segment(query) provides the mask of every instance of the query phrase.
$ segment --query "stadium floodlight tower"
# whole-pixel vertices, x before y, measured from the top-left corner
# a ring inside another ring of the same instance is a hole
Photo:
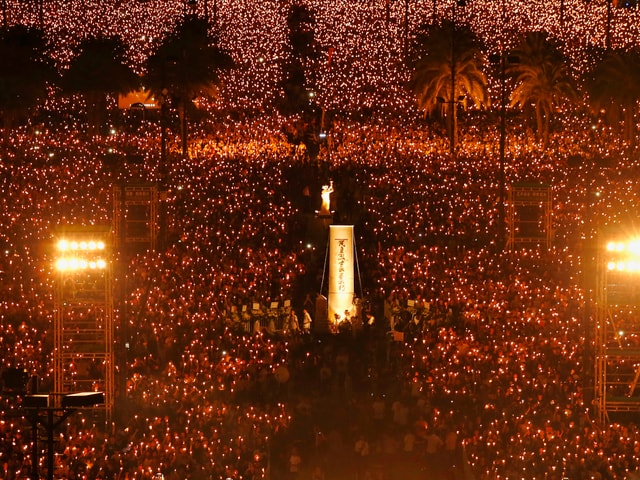
[[[104,391],[104,402],[93,408],[105,410],[105,422],[111,422],[114,395],[113,310],[113,291],[111,245],[111,228],[107,226],[65,227],[56,230],[54,271],[54,393],[59,396],[79,392]]]
[[[638,385],[640,378],[640,237],[628,238],[619,235],[606,238],[598,245],[596,273],[595,365],[594,398],[597,417],[601,423],[607,422],[612,412],[640,412],[640,389]]]

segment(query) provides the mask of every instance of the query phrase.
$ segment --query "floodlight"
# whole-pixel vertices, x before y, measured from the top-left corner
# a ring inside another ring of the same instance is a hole
[[[101,240],[95,239],[83,240],[79,241],[75,240],[60,239],[57,243],[57,247],[58,251],[65,252],[70,250],[73,251],[86,251],[105,250],[105,242]]]
[[[636,273],[640,272],[640,238],[632,238],[627,241],[611,241],[606,244],[606,249],[609,254],[609,258],[607,261],[607,270],[611,271],[631,273]]]
[[[607,270],[623,273],[636,273],[640,272],[640,238],[632,238],[626,241],[616,240],[610,241],[606,244],[606,248],[609,257],[606,264]]]
[[[634,239],[627,244],[627,251],[635,255],[640,255],[640,240],[636,239]]]
[[[620,252],[624,251],[625,247],[624,243],[620,242],[611,241],[607,243],[607,248],[606,246],[607,251],[612,252]]]
[[[104,403],[104,392],[80,392],[65,395],[62,399],[62,408],[75,407],[89,407]]]
[[[57,259],[56,266],[59,271],[67,271],[90,270],[103,270],[106,268],[107,264],[104,259],[89,260],[82,258],[74,257],[64,258]]]
[[[65,231],[58,239],[56,243],[58,254],[55,264],[56,269],[61,272],[77,272],[83,270],[103,270],[107,268],[107,263],[100,253],[106,249],[106,243],[101,234],[96,232],[84,233]]]

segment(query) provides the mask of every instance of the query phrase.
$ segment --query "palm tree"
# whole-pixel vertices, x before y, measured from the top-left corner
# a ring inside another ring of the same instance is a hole
[[[233,68],[233,62],[229,54],[222,50],[209,35],[207,21],[190,14],[182,19],[173,30],[149,57],[146,64],[147,72],[145,83],[157,98],[168,98],[177,106],[181,122],[182,148],[183,154],[187,154],[187,111],[196,96],[205,94],[214,95],[220,83],[219,70]]]
[[[640,99],[640,53],[636,50],[628,51],[615,50],[606,52],[604,56],[587,75],[585,85],[591,106],[596,111],[606,110],[608,120],[616,121],[622,117],[624,126],[623,139],[633,146],[636,138],[635,127],[635,117]]]
[[[428,115],[438,113],[448,117],[448,121],[452,153],[457,145],[457,105],[461,102],[464,108],[470,103],[481,106],[490,104],[486,77],[482,70],[485,60],[479,40],[468,26],[456,26],[452,23],[446,21],[441,24],[422,26],[415,38],[414,50],[408,62],[413,71],[410,86],[417,98],[418,107]]]
[[[107,99],[109,95],[125,94],[137,89],[140,83],[139,78],[125,62],[125,46],[121,38],[117,36],[100,36],[87,38],[79,46],[80,53],[70,61],[70,65],[63,77],[62,86],[67,93],[78,93],[84,96],[86,103],[90,128],[98,132],[102,124],[107,105]]]
[[[16,25],[0,31],[0,65],[4,66],[0,71],[0,112],[3,122],[5,140],[15,124],[21,117],[25,117],[31,109],[47,96],[47,86],[58,78],[52,62],[47,54],[45,37],[41,30],[35,29],[20,25]]]
[[[575,100],[577,96],[575,87],[571,78],[564,58],[556,44],[550,41],[545,32],[527,32],[521,39],[518,45],[510,54],[518,58],[518,62],[509,65],[508,72],[515,77],[516,86],[511,94],[510,103],[512,107],[517,106],[525,108],[532,104],[535,112],[537,132],[538,138],[542,138],[544,149],[548,144],[550,125],[553,113],[563,100],[570,99]]]

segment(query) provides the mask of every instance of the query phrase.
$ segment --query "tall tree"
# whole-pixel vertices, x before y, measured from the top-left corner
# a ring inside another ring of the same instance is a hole
[[[217,45],[215,39],[208,35],[208,24],[205,20],[189,14],[183,18],[152,54],[148,58],[146,65],[148,71],[144,81],[156,98],[166,98],[177,107],[181,122],[182,152],[186,155],[188,138],[187,119],[189,107],[193,106],[193,100],[199,95],[215,95],[220,82],[219,71],[233,67],[233,61],[230,55]]]
[[[572,79],[568,72],[567,64],[557,44],[551,41],[545,32],[527,32],[521,38],[518,44],[511,54],[518,59],[517,63],[508,64],[508,73],[514,76],[516,85],[511,94],[510,103],[512,107],[518,106],[523,109],[533,106],[536,120],[536,135],[542,140],[544,148],[548,146],[550,126],[554,111],[564,100],[573,100],[577,98],[576,88]]]
[[[457,146],[457,108],[460,103],[465,108],[470,104],[481,106],[490,104],[486,77],[482,69],[486,61],[478,38],[467,25],[457,26],[450,22],[445,21],[440,24],[425,25],[416,33],[413,52],[409,59],[409,65],[412,70],[410,86],[416,96],[418,107],[428,115],[436,113],[447,117],[452,151]]]
[[[305,65],[317,57],[314,28],[315,28],[315,19],[307,6],[298,2],[291,4],[287,17],[288,39],[288,53],[283,65],[283,79],[281,85],[284,94],[280,103],[280,110],[286,114],[304,113],[310,106]]]
[[[623,118],[623,139],[633,146],[636,140],[635,120],[640,99],[640,53],[636,50],[626,51],[614,50],[606,52],[604,56],[586,76],[585,85],[591,106],[596,111],[604,110],[609,121],[615,122]]]
[[[125,62],[125,47],[121,38],[117,36],[100,36],[87,38],[78,46],[79,53],[71,60],[69,68],[63,76],[62,83],[63,90],[69,93],[79,93],[85,98],[90,129],[95,133],[99,132],[103,122],[107,106],[108,95],[126,94],[138,88],[140,84],[139,78]]]
[[[5,138],[19,119],[24,117],[47,96],[47,85],[57,80],[57,74],[47,53],[47,47],[43,31],[19,25],[0,30],[0,65],[4,66],[0,71],[0,114],[2,118]]]

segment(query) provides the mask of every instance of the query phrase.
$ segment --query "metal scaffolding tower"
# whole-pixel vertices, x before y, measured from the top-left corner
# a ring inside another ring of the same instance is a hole
[[[611,241],[598,245],[596,272],[595,360],[594,403],[597,417],[601,424],[609,420],[609,414],[615,412],[640,412],[640,283],[638,279],[640,263],[632,258],[637,255],[639,244]]]
[[[140,181],[136,182],[128,182],[114,186],[114,237],[115,247],[121,251],[130,249],[155,250],[157,246],[159,227],[159,196],[157,184]]]
[[[114,401],[114,333],[112,257],[111,252],[111,228],[106,226],[72,227],[61,228],[56,231],[56,251],[54,301],[54,394],[58,396],[79,392],[104,392],[104,403],[91,408],[104,411],[106,423],[111,421]]]
[[[529,183],[517,183],[511,185],[508,192],[507,205],[507,223],[508,231],[507,248],[512,249],[518,246],[539,246],[546,249],[550,248],[552,240],[551,215],[552,209],[552,196],[551,187],[543,184]]]

